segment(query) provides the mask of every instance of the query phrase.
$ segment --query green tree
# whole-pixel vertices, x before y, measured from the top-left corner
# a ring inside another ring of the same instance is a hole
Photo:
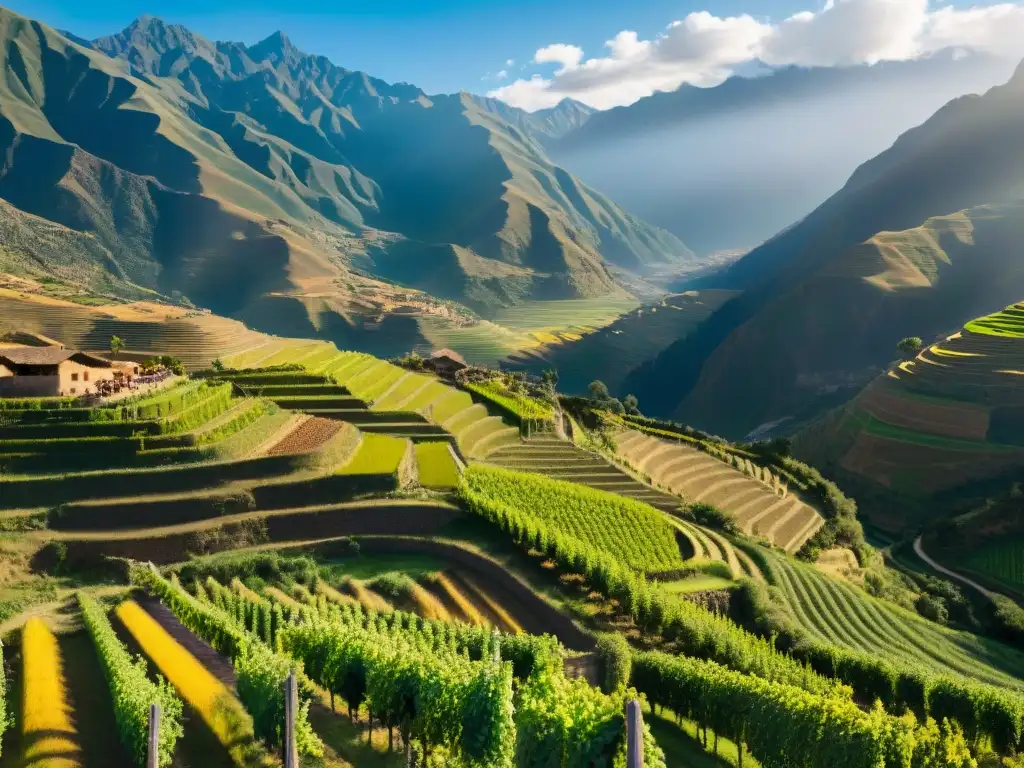
[[[621,401],[626,412],[631,415],[641,415],[638,406],[638,399],[633,394],[629,394]]]
[[[897,348],[901,354],[906,359],[913,359],[921,351],[923,344],[921,337],[906,337],[897,344]]]
[[[212,361],[211,366],[212,369],[217,372],[222,372],[225,368],[224,364],[219,358]]]
[[[607,387],[601,380],[595,380],[589,385],[588,389],[591,399],[598,401],[605,401],[609,399],[610,395]]]
[[[110,340],[109,347],[111,355],[116,355],[121,352],[124,347],[124,342],[119,336],[113,335]]]

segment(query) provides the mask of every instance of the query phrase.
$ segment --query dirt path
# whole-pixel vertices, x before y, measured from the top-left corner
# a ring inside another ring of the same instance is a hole
[[[934,569],[939,572],[971,587],[990,599],[999,593],[996,593],[987,589],[976,582],[949,569],[938,563],[925,553],[922,546],[922,536],[919,535],[915,540],[913,545],[915,553],[927,564]]]

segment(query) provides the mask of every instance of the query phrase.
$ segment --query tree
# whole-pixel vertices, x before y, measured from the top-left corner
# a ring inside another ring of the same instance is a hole
[[[601,380],[595,380],[589,385],[588,389],[591,399],[598,401],[606,401],[610,397],[608,388]]]
[[[629,415],[641,415],[638,406],[638,399],[632,394],[628,394],[622,402],[625,410]]]
[[[542,379],[545,385],[552,391],[556,389],[559,381],[559,375],[557,369],[549,369],[542,372]]]
[[[905,337],[896,346],[905,359],[913,359],[921,351],[923,344],[921,337]]]
[[[117,335],[113,335],[110,340],[109,348],[112,355],[117,355],[124,347],[124,343],[122,339]]]
[[[224,371],[225,367],[222,361],[219,358],[212,361],[211,366],[214,371],[219,372]]]

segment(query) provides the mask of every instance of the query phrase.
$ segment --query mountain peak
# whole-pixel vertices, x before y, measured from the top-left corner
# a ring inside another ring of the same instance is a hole
[[[283,31],[278,30],[248,49],[249,55],[255,60],[271,59],[278,60],[285,59],[292,55],[302,55]]]

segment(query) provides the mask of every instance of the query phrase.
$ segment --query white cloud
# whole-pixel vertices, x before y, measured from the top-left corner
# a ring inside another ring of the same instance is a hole
[[[511,67],[515,65],[515,59],[510,58],[506,60],[505,65],[507,67]]]
[[[507,70],[502,69],[497,72],[494,76],[495,80],[502,80],[507,79],[508,75]]]
[[[533,63],[557,65],[548,77],[536,74],[490,91],[489,95],[530,110],[552,106],[568,96],[600,108],[629,104],[656,91],[673,90],[685,82],[710,87],[729,77],[737,66],[758,59],[770,65],[837,66],[919,58],[949,47],[1012,56],[1024,56],[1024,0],[963,8],[940,6],[930,0],[828,0],[817,10],[803,11],[774,24],[746,15],[719,17],[702,10],[670,24],[652,40],[642,40],[635,31],[622,31],[605,43],[607,55],[588,59],[581,47],[561,42],[537,50]]]

